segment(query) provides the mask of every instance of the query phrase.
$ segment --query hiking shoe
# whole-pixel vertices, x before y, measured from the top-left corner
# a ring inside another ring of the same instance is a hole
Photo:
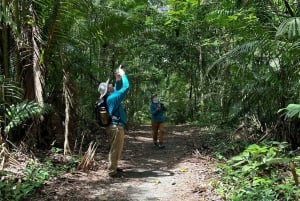
[[[166,145],[160,144],[157,146],[161,149],[164,149],[166,147],[164,146]]]
[[[154,147],[159,147],[159,144],[156,142],[154,142]]]
[[[125,171],[121,168],[117,168],[117,172],[123,172]]]
[[[113,172],[108,173],[109,177],[114,178],[123,178],[124,176],[123,172],[117,171],[115,172],[111,173]]]
[[[108,173],[109,177],[117,177],[117,173],[119,172],[115,171],[117,172],[110,172]]]

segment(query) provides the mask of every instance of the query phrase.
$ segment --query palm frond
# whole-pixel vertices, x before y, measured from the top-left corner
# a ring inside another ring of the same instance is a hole
[[[286,34],[288,34],[287,35],[289,39],[294,38],[298,38],[300,35],[300,17],[293,17],[288,19],[282,23],[281,24],[278,28],[277,32],[276,33],[276,37],[282,36]]]
[[[226,64],[226,65],[232,63],[236,61],[239,57],[252,54],[260,47],[262,43],[261,42],[263,41],[251,41],[249,42],[238,46],[225,54],[214,62],[212,64],[208,70],[207,73],[208,73],[217,65],[218,65],[222,63],[223,65]]]
[[[6,104],[6,103],[18,101],[22,100],[23,96],[23,89],[19,87],[17,83],[10,79],[5,79],[4,76],[0,76],[0,104]]]
[[[283,41],[277,40],[272,40],[265,38],[261,40],[251,41],[248,42],[238,46],[233,49],[225,54],[214,62],[212,64],[208,69],[207,74],[217,65],[228,65],[236,62],[240,60],[240,58],[247,57],[254,57],[258,55],[265,54],[269,53],[267,52],[272,52],[272,57],[276,58],[281,54],[281,50],[290,48],[291,44]]]
[[[6,109],[6,117],[9,122],[6,126],[4,130],[7,133],[13,128],[20,125],[29,119],[43,114],[47,112],[48,111],[47,107],[41,107],[38,103],[34,102],[29,102],[25,101],[20,103],[10,105],[10,107]]]
[[[285,118],[291,118],[295,117],[300,118],[300,104],[290,104],[285,108],[283,108],[278,111],[278,113],[283,112],[283,113],[285,116]]]

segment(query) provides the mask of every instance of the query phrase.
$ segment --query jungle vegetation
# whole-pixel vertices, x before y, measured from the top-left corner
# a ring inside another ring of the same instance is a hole
[[[131,88],[125,103],[129,121],[129,126],[149,123],[149,101],[152,94],[157,92],[169,108],[167,119],[170,124],[188,124],[201,127],[215,128],[229,136],[233,133],[241,136],[244,146],[239,150],[241,154],[262,157],[267,151],[261,148],[272,145],[256,145],[263,142],[283,145],[279,151],[286,150],[296,152],[300,142],[299,133],[300,120],[299,98],[300,40],[300,1],[294,0],[112,0],[0,0],[0,150],[1,168],[10,158],[6,156],[14,149],[23,146],[46,150],[55,147],[63,150],[65,155],[71,155],[76,141],[81,139],[83,135],[99,130],[94,115],[94,104],[99,95],[97,89],[100,82],[113,77],[114,70],[121,64],[125,66],[126,72],[130,78]],[[285,155],[275,164],[293,162],[297,170],[297,159]],[[245,200],[241,192],[234,195],[236,200]],[[245,162],[242,157],[234,161]],[[296,192],[295,188],[289,186],[292,192]],[[270,182],[262,184],[270,187]],[[252,144],[250,151],[246,147]]]

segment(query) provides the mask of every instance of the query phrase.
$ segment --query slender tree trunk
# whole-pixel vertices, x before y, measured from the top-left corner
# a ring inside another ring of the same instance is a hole
[[[69,132],[70,108],[71,101],[70,92],[68,89],[68,85],[69,79],[68,74],[67,74],[64,69],[63,87],[63,90],[65,102],[65,124],[64,141],[64,155],[70,154],[71,152],[70,146],[69,143]]]
[[[193,98],[194,82],[194,73],[190,73],[190,80],[189,95],[189,102],[188,100],[190,107],[187,108],[187,111],[192,121],[193,117]],[[190,70],[193,71],[193,69]]]
[[[3,60],[4,74],[6,78],[9,78],[10,77],[9,72],[9,59],[8,42],[8,30],[7,26],[4,25],[3,27],[2,38],[3,44],[2,49],[3,47]]]
[[[52,17],[53,21],[51,25],[51,27],[48,38],[47,42],[47,46],[45,52],[44,60],[45,66],[48,60],[50,49],[51,43],[54,37],[54,34],[57,28],[58,21],[60,16],[59,14],[60,8],[60,2],[61,1],[57,0],[53,2],[55,3],[54,4]]]
[[[2,22],[2,46],[3,58],[2,56],[3,61],[2,61],[4,72],[5,77],[8,78],[10,77],[9,72],[9,51],[8,46],[9,38],[9,34],[8,29],[9,31],[7,24],[4,22]],[[7,0],[1,0],[4,1],[0,5],[1,10],[3,10],[4,12],[4,15],[8,15],[7,14],[5,11],[8,10],[6,8],[7,4]]]
[[[24,33],[21,25],[21,16],[24,16],[25,5],[24,1],[18,0],[14,0],[14,13],[15,23],[17,28],[17,32],[19,35],[23,35],[21,34]],[[21,83],[22,62],[21,55],[22,48],[21,45],[21,39],[17,36],[16,35],[14,40],[17,47],[17,50],[14,55],[16,57],[16,61],[14,64],[16,71],[16,76],[17,80]]]
[[[203,61],[203,55],[202,48],[200,45],[198,48],[199,53],[198,60],[198,67],[199,77],[198,84],[199,82],[197,89],[199,92],[199,87],[200,89],[200,102],[199,100],[200,104],[201,110],[204,111],[204,90],[201,90],[202,87],[205,86],[204,83],[204,72],[203,68],[204,70]],[[198,92],[196,93],[198,94]]]
[[[4,72],[3,59],[3,48],[1,44],[3,44],[2,39],[3,39],[2,36],[2,32],[0,28],[0,75],[3,75],[2,71],[3,72]],[[0,26],[3,26],[1,22],[0,20]]]
[[[37,38],[40,36],[39,29],[35,24],[32,28],[32,35],[33,55],[33,72],[35,91],[35,98],[39,105],[43,106],[44,104],[43,95],[44,77],[42,71],[43,70],[42,65],[39,61],[41,53],[37,42],[41,38]],[[34,13],[33,16],[35,22],[36,20],[35,14]]]
[[[35,94],[35,72],[33,72],[37,69],[34,69],[33,65],[35,61],[33,61],[33,57],[35,57],[38,55],[32,55],[36,53],[35,52],[34,48],[38,48],[33,46],[33,44],[35,40],[33,31],[35,31],[33,27],[29,28],[25,27],[24,31],[25,30],[26,30],[23,34],[23,38],[21,47],[20,48],[22,56],[25,59],[22,59],[22,71],[22,76],[24,92],[25,99],[30,100],[28,101],[36,100]],[[32,5],[27,5],[28,7],[28,11],[27,15],[31,15],[33,20],[34,19],[35,19],[33,11]],[[36,23],[31,23],[34,24]]]

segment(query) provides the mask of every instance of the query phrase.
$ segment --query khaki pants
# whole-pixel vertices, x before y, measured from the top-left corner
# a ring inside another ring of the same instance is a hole
[[[164,127],[164,123],[162,122],[156,122],[152,121],[152,126],[153,142],[156,143],[157,141],[161,144],[163,143],[164,139],[165,130]]]
[[[118,161],[120,159],[122,151],[123,151],[124,139],[124,134],[125,136],[124,129],[122,126],[117,126],[111,125],[107,128],[107,132],[109,136],[110,140],[110,145],[109,160],[108,171],[109,175],[113,175],[117,173]]]

